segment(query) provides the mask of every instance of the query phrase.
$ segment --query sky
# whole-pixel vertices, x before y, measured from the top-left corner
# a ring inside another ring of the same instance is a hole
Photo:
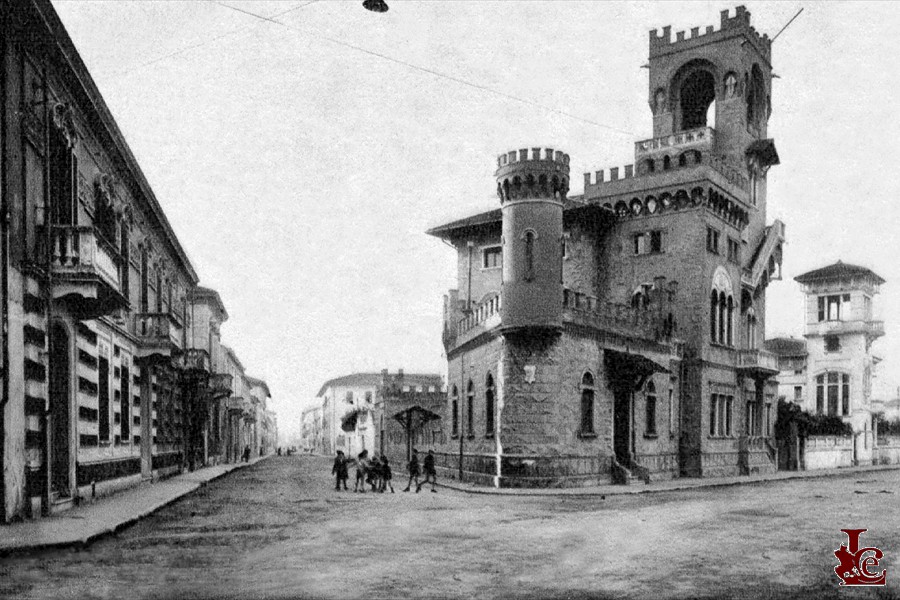
[[[310,405],[325,379],[357,371],[444,372],[441,296],[456,285],[455,252],[423,232],[431,226],[498,206],[493,176],[497,154],[524,147],[553,147],[571,154],[572,195],[581,193],[582,173],[633,163],[633,143],[653,134],[647,87],[648,30],[672,24],[674,31],[719,24],[719,12],[736,6],[726,2],[396,1],[382,14],[367,12],[358,1],[244,1],[52,0],[204,285],[219,290],[231,318],[222,328],[224,342],[234,348],[250,374],[268,381],[282,434],[298,433],[301,409]],[[767,336],[802,335],[802,292],[793,277],[837,260],[869,267],[887,280],[875,308],[885,319],[886,336],[873,347],[881,357],[874,391],[883,396],[900,386],[900,320],[887,309],[900,303],[899,179],[890,175],[900,160],[900,139],[893,49],[900,10],[890,3],[786,2],[745,2],[757,31],[774,36],[801,7],[804,11],[773,44],[774,81],[769,136],[775,139],[782,163],[768,171],[768,218],[786,223],[784,279],[769,286]]]

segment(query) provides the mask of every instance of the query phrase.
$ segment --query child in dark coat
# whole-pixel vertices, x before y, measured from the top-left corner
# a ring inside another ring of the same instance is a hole
[[[341,483],[343,483],[343,489],[347,492],[347,486],[348,472],[347,461],[342,451],[338,450],[333,466],[332,473],[336,478],[335,490],[339,492]]]
[[[433,452],[430,448],[423,462],[423,471],[425,478],[423,482],[417,485],[417,492],[419,492],[422,485],[426,484],[431,480],[432,487],[431,491],[436,494],[436,472]]]
[[[409,479],[407,487],[402,491],[408,492],[413,481],[416,483],[416,492],[419,492],[419,479],[420,471],[417,450],[413,448],[412,452],[412,456],[408,464],[407,468],[409,475]]]
[[[387,456],[383,455],[381,459],[381,472],[382,476],[381,489],[382,494],[388,486],[390,489],[391,493],[395,493],[391,480],[392,480],[392,473]]]

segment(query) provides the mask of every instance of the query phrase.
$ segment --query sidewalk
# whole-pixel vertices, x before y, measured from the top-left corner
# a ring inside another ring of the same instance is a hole
[[[570,488],[497,488],[473,485],[445,479],[437,486],[466,493],[507,496],[548,496],[571,497],[602,496],[665,492],[763,483],[773,481],[851,476],[862,476],[885,471],[900,470],[900,465],[894,464],[805,471],[782,471],[770,474],[707,478],[680,478],[658,481],[645,484],[641,482],[628,485],[616,485],[610,484]]]
[[[228,464],[207,467],[153,483],[146,482],[52,516],[24,522],[0,525],[0,556],[11,553],[77,545],[86,545],[101,537],[115,532],[133,523],[234,470],[255,464],[265,456],[246,463]]]

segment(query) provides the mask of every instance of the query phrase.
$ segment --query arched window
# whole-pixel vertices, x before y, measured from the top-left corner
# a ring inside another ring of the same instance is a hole
[[[732,296],[728,296],[727,301],[727,346],[734,346],[733,333],[734,305],[734,301]]]
[[[488,436],[492,436],[495,431],[495,409],[494,386],[494,382],[491,374],[489,372],[486,378],[485,405],[485,414],[486,418],[485,433]]]
[[[466,423],[467,429],[466,434],[470,437],[474,435],[474,400],[475,394],[473,381],[469,380],[467,388],[467,406]]]
[[[648,435],[656,435],[656,417],[657,399],[655,387],[653,381],[649,381],[647,385],[646,405],[645,428],[645,433]]]
[[[649,159],[645,159],[644,164],[645,164],[646,172],[651,173],[655,172],[655,163],[653,159],[651,158],[647,158]]]
[[[670,170],[671,168],[671,158],[667,155],[666,155],[663,160],[663,170]]]
[[[687,157],[686,153],[681,153],[678,159],[679,167],[685,167],[687,164]]]
[[[141,312],[145,313],[149,311],[149,294],[148,290],[149,286],[148,253],[146,246],[141,247],[141,264],[141,284],[140,307]]]
[[[746,317],[746,340],[748,349],[752,349],[756,348],[756,322],[755,311],[752,307],[748,309]]]
[[[689,74],[684,80],[680,88],[681,130],[687,130],[707,126],[709,109],[716,97],[715,86],[715,79],[709,71],[698,69]]]
[[[585,372],[582,377],[581,386],[581,434],[594,434],[594,376],[589,372]]]
[[[451,413],[452,435],[456,437],[459,433],[458,393],[458,389],[455,384],[452,388],[451,397]]]
[[[716,269],[713,277],[712,290],[710,296],[710,339],[714,343],[733,346],[733,326],[734,308],[733,291],[731,280],[726,270],[721,266]]]
[[[525,263],[525,270],[524,279],[527,281],[531,281],[534,276],[534,249],[535,233],[531,230],[527,230],[524,235],[524,241],[525,245],[524,249]]]

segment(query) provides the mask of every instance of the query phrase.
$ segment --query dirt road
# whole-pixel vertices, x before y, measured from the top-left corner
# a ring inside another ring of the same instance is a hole
[[[62,550],[0,559],[0,597],[29,598],[497,598],[659,598],[663,597],[818,598],[900,598],[900,471],[890,471],[851,477],[766,483],[759,485],[605,498],[509,497],[470,495],[443,489],[438,493],[402,493],[395,480],[396,494],[357,494],[333,491],[327,459],[291,456],[271,458],[223,478],[111,538],[81,550]],[[888,570],[888,588],[839,589],[833,569],[837,562],[832,553],[845,539],[840,528],[868,528],[861,541],[882,548]]]

